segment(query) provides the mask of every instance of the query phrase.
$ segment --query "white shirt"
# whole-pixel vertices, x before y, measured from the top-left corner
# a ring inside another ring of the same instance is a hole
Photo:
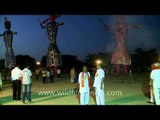
[[[59,75],[61,71],[60,70],[59,68],[57,71],[57,72]]]
[[[153,69],[150,75],[150,77],[153,81],[153,86],[155,87],[159,87],[160,89],[160,69],[155,69],[154,71]]]
[[[22,77],[23,75],[22,84],[30,84],[31,82],[31,78],[30,77],[32,76],[32,72],[27,68],[24,68],[22,71]]]
[[[46,76],[49,77],[50,76],[50,72],[48,70],[44,71],[46,72]]]
[[[17,67],[15,67],[11,72],[11,78],[12,82],[14,80],[19,80],[21,76],[21,72],[23,72]]]
[[[106,77],[105,76],[105,73],[103,69],[101,68],[100,68],[96,71],[95,75],[95,79],[94,82],[93,87],[100,88],[102,80],[102,78]],[[104,88],[104,84],[103,83],[102,88]]]
[[[89,83],[88,76],[90,79],[90,74],[91,73],[87,72],[88,73],[84,72],[84,87],[82,87],[82,72],[79,74],[78,81],[80,85],[79,93],[80,91],[80,93],[85,92],[89,92]]]

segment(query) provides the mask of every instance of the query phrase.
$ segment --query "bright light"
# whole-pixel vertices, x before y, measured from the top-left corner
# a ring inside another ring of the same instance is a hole
[[[36,65],[39,65],[42,64],[38,61],[37,60]]]
[[[101,60],[97,60],[96,62],[97,64],[101,64],[103,62]]]

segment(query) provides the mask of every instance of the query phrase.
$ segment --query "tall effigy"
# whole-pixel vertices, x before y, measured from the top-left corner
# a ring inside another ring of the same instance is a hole
[[[11,22],[6,18],[8,17],[5,17],[4,22],[4,26],[6,30],[2,33],[4,34],[0,34],[0,36],[3,36],[6,49],[5,56],[5,67],[6,69],[10,69],[14,67],[16,63],[16,59],[15,58],[13,49],[12,45],[13,39],[13,35],[17,34],[17,32],[14,32],[10,30],[11,28]]]
[[[55,67],[60,66],[62,65],[61,56],[59,49],[58,49],[56,41],[57,37],[58,26],[65,24],[63,22],[59,23],[55,22],[55,20],[58,16],[59,18],[59,15],[50,15],[50,17],[42,22],[41,25],[42,28],[46,28],[47,30],[48,37],[49,41],[49,45],[47,55],[47,66],[49,67],[53,66]]]
[[[116,65],[116,74],[117,76],[120,72],[120,65],[123,65],[124,67],[124,72],[127,76],[128,72],[128,66],[131,65],[131,59],[130,55],[126,46],[127,35],[128,33],[128,29],[132,28],[135,29],[142,27],[141,25],[128,25],[128,24],[124,22],[124,17],[120,15],[118,17],[118,21],[115,26],[111,27],[108,26],[103,23],[107,31],[112,29],[113,30],[114,30],[115,35],[117,42],[117,47],[113,52],[112,56],[111,63]]]

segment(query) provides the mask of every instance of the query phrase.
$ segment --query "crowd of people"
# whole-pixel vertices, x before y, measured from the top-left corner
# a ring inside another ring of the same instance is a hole
[[[39,80],[39,78],[42,78],[43,84],[49,83],[53,83],[54,82],[54,78],[55,76],[59,78],[60,78],[61,71],[59,67],[55,72],[54,67],[46,68],[46,67],[39,69],[35,69],[35,73],[32,74],[32,71],[30,70],[28,65],[25,65],[24,69],[22,71],[18,65],[15,65],[15,67],[11,69],[10,76],[11,74],[12,87],[13,91],[12,95],[13,99],[14,102],[18,102],[22,101],[25,105],[26,97],[27,99],[29,104],[30,104],[32,100],[31,97],[31,88],[32,84],[33,74],[35,74],[35,80]],[[2,89],[2,76],[0,71],[0,92]]]
[[[88,70],[87,66],[83,66],[82,71],[78,72],[76,70],[74,66],[70,71],[70,82],[73,83],[77,83],[78,85],[78,97],[80,105],[89,105],[89,100],[91,95],[94,99],[96,105],[105,105],[105,101],[104,82],[106,74],[107,74],[104,69],[103,69],[101,64],[97,64],[95,73],[94,74],[94,81],[95,82],[91,83],[91,74]],[[22,101],[25,105],[26,98],[27,98],[29,104],[32,100],[31,97],[32,77],[32,73],[27,64],[23,70],[20,69],[18,65],[16,65],[11,71],[11,76],[13,92],[13,101]],[[150,83],[149,81],[150,89],[150,99],[146,102],[151,103],[152,103],[156,105],[160,105],[160,63],[153,63],[151,66],[152,69],[150,75]],[[41,70],[35,70],[35,80],[39,80],[39,75],[41,75],[42,79],[42,80],[44,84],[50,82],[50,83],[54,82],[55,71],[51,67],[50,69],[44,68],[39,69]],[[2,87],[2,76],[0,72],[0,91]],[[58,67],[57,72],[57,76],[59,79],[61,72],[61,71]]]
[[[74,66],[70,71],[71,84],[72,83],[78,83],[79,87],[79,91],[78,92],[80,96],[80,104],[83,105],[88,105],[89,103],[89,101],[90,91],[94,92],[94,93],[96,100],[96,104],[99,105],[103,105],[105,104],[104,89],[104,83],[105,73],[101,65],[97,65],[97,71],[96,71],[94,84],[92,85],[90,81],[90,72],[88,72],[88,68],[85,66],[83,67],[82,72],[81,71],[78,75],[78,71],[77,73]],[[16,102],[16,101],[18,102],[22,101],[25,105],[26,97],[27,99],[29,104],[30,104],[32,100],[31,97],[32,77],[32,73],[28,66],[26,65],[23,70],[20,69],[18,65],[16,65],[11,71],[11,77],[13,92],[13,101]],[[37,80],[39,79],[39,75],[41,76],[44,84],[50,82],[54,82],[54,77],[55,73],[54,69],[50,68],[51,69],[44,68],[42,68],[38,70],[36,68],[35,73],[35,80]],[[57,69],[57,77],[59,78],[61,73],[60,69]],[[0,82],[1,80],[1,73],[0,75]]]
[[[43,80],[43,84],[50,83],[54,83],[54,79],[55,77],[60,78],[61,74],[61,72],[60,68],[59,68],[55,70],[54,67],[50,67],[46,68],[44,67],[40,69],[35,69],[35,79],[38,80],[39,78],[39,76],[41,76]]]

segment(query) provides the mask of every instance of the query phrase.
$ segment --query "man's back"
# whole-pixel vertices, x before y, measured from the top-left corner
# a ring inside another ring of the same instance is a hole
[[[11,72],[11,76],[12,80],[15,80],[20,78],[21,76],[21,70],[17,67],[15,67]]]
[[[153,84],[157,86],[160,86],[160,69],[154,69],[156,70],[152,70],[151,75],[151,79],[153,80]]]
[[[31,78],[30,78],[32,75],[31,71],[28,69],[26,68],[22,71],[23,81],[22,83],[25,84],[30,84],[31,82]]]

